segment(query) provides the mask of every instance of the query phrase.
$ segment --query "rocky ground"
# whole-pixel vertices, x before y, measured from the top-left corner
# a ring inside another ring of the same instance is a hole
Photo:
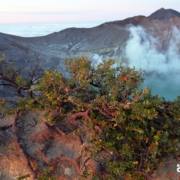
[[[95,172],[96,168],[95,162],[91,158],[90,160],[89,154],[84,151],[85,145],[79,136],[70,131],[66,132],[61,131],[58,127],[52,127],[47,125],[43,119],[44,118],[43,113],[37,113],[26,113],[17,118],[13,117],[9,117],[8,121],[2,120],[0,121],[6,121],[6,123],[2,123],[0,129],[0,179],[6,180],[16,179],[19,177],[27,177],[27,179],[36,179],[40,174],[40,170],[42,173],[42,169],[49,172],[58,179],[80,179],[85,167],[90,171]]]
[[[55,126],[49,126],[45,120],[45,116],[43,112],[27,112],[20,115],[12,116],[5,118],[1,117],[0,124],[0,179],[5,180],[12,180],[20,178],[31,180],[37,179],[40,175],[48,176],[47,172],[54,176],[58,180],[76,180],[83,179],[83,174],[86,170],[91,173],[86,179],[91,180],[98,170],[98,165],[90,156],[87,150],[89,145],[86,136],[88,137],[89,132],[85,130],[86,134],[75,133],[74,128],[72,124],[62,123]],[[176,171],[176,165],[179,161],[169,157],[164,163],[160,164],[158,170],[154,173],[150,179],[155,180],[180,180],[180,175]]]

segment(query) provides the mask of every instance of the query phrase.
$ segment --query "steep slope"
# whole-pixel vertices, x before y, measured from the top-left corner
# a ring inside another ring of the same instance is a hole
[[[152,34],[160,40],[160,49],[166,49],[166,44],[168,43],[171,30],[174,26],[180,28],[180,16],[178,12],[171,10],[160,9],[148,17],[142,16],[138,16],[130,18],[120,21],[109,22],[93,28],[71,28],[45,36],[41,37],[29,38],[23,38],[4,34],[0,33],[0,51],[4,53],[9,61],[13,62],[27,71],[31,66],[39,63],[42,67],[47,68],[56,68],[60,70],[65,72],[64,65],[64,60],[70,57],[83,55],[88,56],[93,59],[106,58],[110,57],[115,58],[119,58],[123,53],[124,48],[129,37],[129,32],[128,28],[131,26],[140,26],[144,27],[146,31]]]

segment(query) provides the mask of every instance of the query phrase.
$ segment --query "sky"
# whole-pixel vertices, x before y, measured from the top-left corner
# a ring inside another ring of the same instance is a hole
[[[171,8],[180,11],[180,0],[124,0],[77,0],[18,0],[0,0],[0,24],[26,23],[88,23],[96,24],[100,23],[113,20],[119,20],[128,17],[136,15],[148,15],[158,9],[163,7],[166,8]]]

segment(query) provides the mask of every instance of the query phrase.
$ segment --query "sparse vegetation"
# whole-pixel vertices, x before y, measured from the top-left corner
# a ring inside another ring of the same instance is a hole
[[[17,91],[17,93],[20,97],[14,108],[20,110],[27,110],[38,109],[46,111],[48,123],[52,124],[65,119],[72,123],[81,120],[85,126],[91,129],[93,133],[91,140],[92,147],[91,151],[93,156],[99,164],[102,170],[98,172],[96,177],[100,179],[118,179],[122,177],[129,179],[145,179],[150,175],[162,159],[171,155],[178,156],[180,151],[179,147],[180,141],[180,102],[179,98],[173,102],[167,102],[162,98],[152,95],[149,89],[141,89],[140,86],[143,81],[141,73],[129,68],[121,66],[117,66],[113,60],[104,61],[95,68],[87,58],[82,57],[77,59],[72,59],[67,62],[68,69],[72,77],[64,77],[64,75],[56,71],[47,71],[40,77],[34,81],[30,81],[23,78],[18,74],[9,74],[8,70],[0,74],[0,80],[4,83],[0,85],[7,84],[13,86]],[[106,153],[106,158],[101,159],[102,153]],[[4,105],[5,101],[3,99],[0,103]]]

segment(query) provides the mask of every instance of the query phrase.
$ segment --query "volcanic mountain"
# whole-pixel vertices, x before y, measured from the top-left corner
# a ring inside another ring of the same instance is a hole
[[[26,71],[33,66],[38,64],[44,68],[55,68],[61,71],[65,72],[64,64],[64,60],[68,58],[80,56],[87,56],[93,59],[106,58],[114,58],[118,59],[122,55],[127,42],[130,37],[130,33],[129,28],[133,26],[135,27],[139,26],[143,27],[146,31],[155,37],[157,37],[159,42],[158,47],[161,50],[166,50],[171,36],[171,31],[173,27],[180,28],[180,13],[174,10],[170,9],[164,9],[162,8],[153,13],[149,17],[143,16],[137,16],[118,21],[108,22],[92,28],[71,28],[50,34],[46,36],[28,38],[15,36],[1,33],[0,36],[0,52],[5,54],[7,61],[9,61]]]

